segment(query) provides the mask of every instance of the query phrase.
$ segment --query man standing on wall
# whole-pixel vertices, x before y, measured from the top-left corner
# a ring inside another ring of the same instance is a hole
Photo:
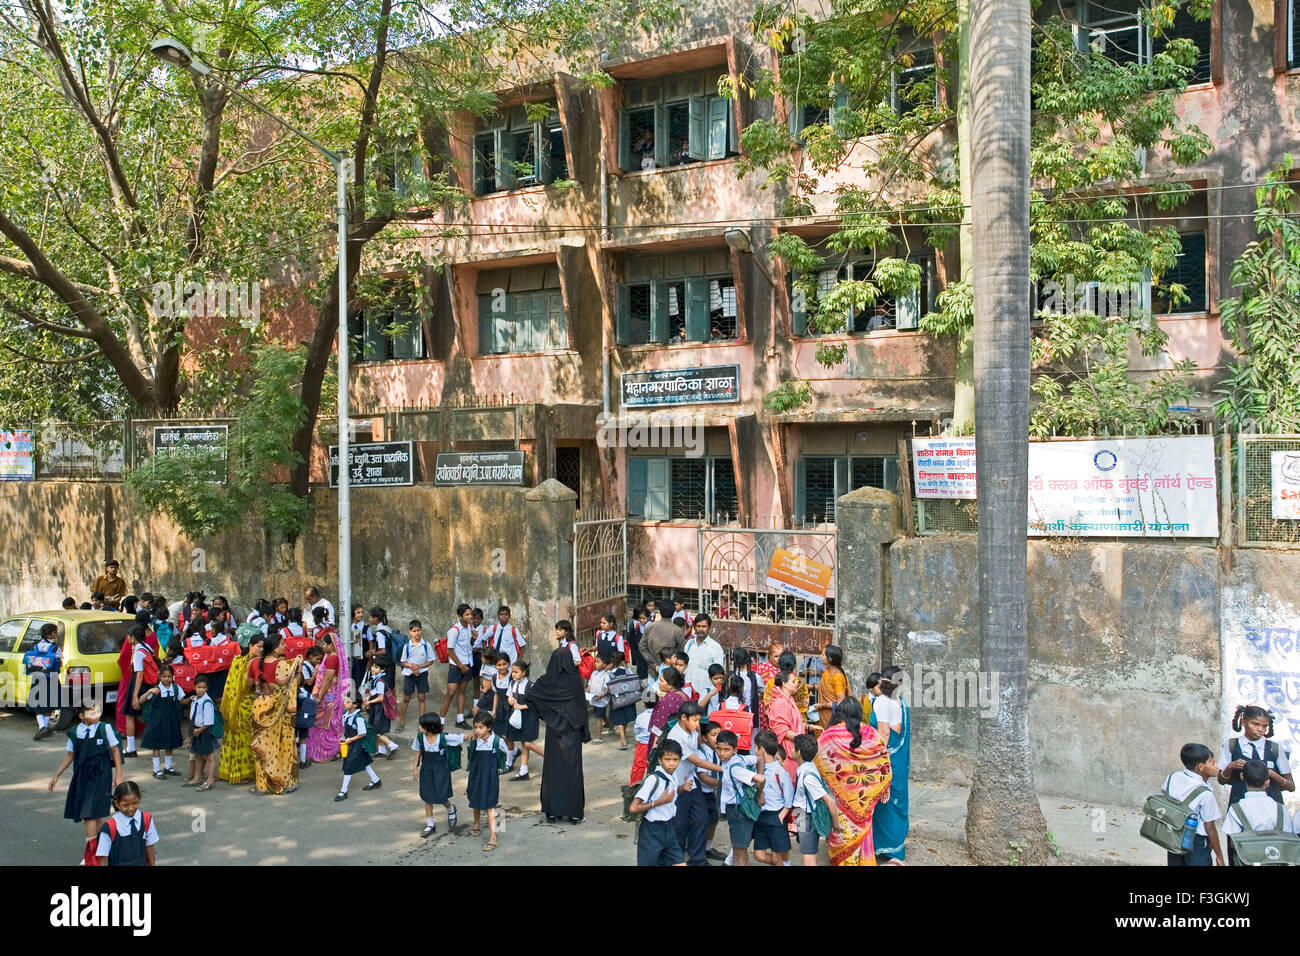
[[[102,593],[104,600],[115,606],[119,606],[121,599],[125,596],[127,589],[126,580],[119,575],[120,566],[117,560],[111,559],[105,562],[104,572],[96,578],[90,589],[92,593],[97,592]]]

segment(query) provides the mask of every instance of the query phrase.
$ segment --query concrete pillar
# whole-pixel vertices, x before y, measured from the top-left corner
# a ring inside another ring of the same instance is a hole
[[[882,641],[888,603],[888,546],[902,532],[900,499],[892,493],[875,488],[862,488],[839,498],[837,503],[836,610],[840,645],[844,652],[845,670],[855,693],[861,693],[867,674],[881,666]]]
[[[553,477],[528,490],[525,496],[525,513],[520,527],[523,533],[524,569],[523,583],[527,602],[527,626],[532,642],[528,658],[534,669],[534,676],[539,675],[555,645],[553,634],[556,621],[573,617],[573,524],[576,514],[577,494]]]

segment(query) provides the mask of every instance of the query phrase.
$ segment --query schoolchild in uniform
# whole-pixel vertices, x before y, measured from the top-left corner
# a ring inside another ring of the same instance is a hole
[[[705,709],[706,719],[723,706],[725,696],[727,677],[724,667],[720,664],[710,664],[707,672],[710,685],[707,692],[701,698],[699,702]]]
[[[648,623],[648,616],[644,608],[638,608],[633,613],[632,618],[629,622],[625,636],[629,650],[632,663],[640,679],[644,682],[648,678],[650,662],[646,658],[641,648],[641,640],[645,627]]]
[[[721,770],[712,772],[702,771],[697,773],[704,804],[708,812],[708,826],[705,844],[705,859],[721,861],[726,859],[726,855],[714,849],[714,837],[720,817],[720,799],[718,790]],[[700,757],[720,767],[716,749],[718,736],[722,729],[719,724],[702,722],[700,726]]]
[[[359,707],[356,697],[349,693],[344,697],[343,738],[343,781],[339,792],[334,799],[335,803],[348,799],[348,790],[351,776],[363,769],[371,781],[362,790],[369,791],[382,787],[382,782],[372,766],[372,757],[365,745],[370,730]]]
[[[368,643],[366,658],[371,661],[382,654],[387,662],[384,670],[385,688],[394,688],[396,672],[394,658],[394,636],[388,623],[386,610],[381,607],[372,607],[369,612],[369,626],[367,630]]]
[[[150,813],[140,810],[142,792],[134,781],[124,781],[115,788],[112,795],[114,812],[99,829],[95,856],[100,866],[155,866],[155,846],[160,840]]]
[[[742,796],[738,787],[752,785],[761,788],[765,779],[762,773],[756,770],[756,757],[740,754],[737,749],[739,740],[735,732],[723,730],[718,733],[716,747],[717,758],[721,767],[719,793],[720,811],[727,821],[732,852],[729,856],[733,866],[748,866],[749,847],[753,840],[754,823],[737,809]]]
[[[512,747],[519,749],[521,756],[521,766],[511,780],[529,780],[528,756],[530,751],[540,757],[543,753],[543,747],[537,743],[540,733],[540,722],[536,712],[528,707],[523,701],[529,687],[529,666],[527,662],[517,659],[511,666],[511,679],[507,692],[507,704],[512,710],[521,714],[522,727],[518,728],[511,727],[507,720],[507,733]]]
[[[312,697],[320,667],[326,651],[322,646],[313,646],[306,652],[300,673],[298,700],[300,711],[305,699]],[[295,722],[295,738],[297,742],[299,768],[304,769],[310,765],[307,755],[307,740],[311,729],[306,727],[298,727]],[[316,610],[324,611],[323,607]]]
[[[612,733],[613,728],[608,718],[610,698],[608,691],[608,683],[611,670],[617,658],[610,651],[601,651],[596,654],[593,662],[594,668],[588,682],[588,692],[595,717],[597,721],[597,734],[592,736],[592,743],[601,743],[607,727]]]
[[[837,804],[830,794],[814,762],[817,754],[817,740],[812,734],[799,734],[793,742],[797,766],[794,797],[794,808],[798,811],[797,839],[804,866],[816,866],[821,837],[813,824],[814,805],[819,801],[825,805],[830,814],[832,833],[841,833],[841,828]]]
[[[438,714],[421,714],[419,721],[419,730],[412,742],[412,748],[416,753],[412,777],[418,784],[419,795],[424,804],[426,825],[420,836],[426,839],[436,832],[436,823],[433,814],[435,804],[441,805],[447,810],[449,830],[453,830],[457,822],[457,809],[452,800],[452,787],[451,772],[448,766],[446,748],[463,745],[465,737],[459,734],[444,735],[442,720]]]
[[[173,768],[173,751],[183,745],[184,739],[181,729],[181,709],[186,697],[184,690],[175,682],[173,667],[169,664],[162,664],[159,669],[159,685],[146,692],[144,703],[149,714],[140,746],[152,751],[153,776],[159,780],[181,775]],[[165,767],[161,765],[160,751],[165,752]]]
[[[630,805],[629,812],[633,814],[646,813],[637,831],[637,866],[684,866],[685,862],[675,823],[679,785],[676,773],[682,759],[682,746],[671,738],[664,741],[660,752],[659,766],[647,776]],[[689,790],[694,782],[689,780],[681,785]]]
[[[761,812],[754,824],[754,857],[756,861],[775,866],[785,865],[791,846],[787,819],[793,805],[794,789],[793,781],[783,765],[787,756],[773,731],[763,730],[755,736],[755,745],[760,757],[758,766],[765,777],[762,793]]]
[[[351,610],[352,615],[350,624],[353,652],[355,656],[350,665],[350,674],[353,687],[359,687],[368,669],[366,653],[368,649],[368,628],[365,609],[361,603],[354,603]]]
[[[613,696],[611,693],[609,716],[609,723],[615,727],[619,736],[619,751],[628,750],[627,727],[634,724],[637,718],[636,701],[621,707],[615,707]],[[629,665],[624,661],[617,661],[610,671],[609,679],[612,681],[619,678],[630,676],[632,672]]]
[[[363,706],[368,709],[368,725],[375,733],[379,742],[379,753],[386,754],[389,760],[396,754],[400,748],[386,736],[392,723],[384,711],[384,698],[388,687],[385,672],[390,664],[386,655],[379,655],[370,660],[370,673],[361,689],[363,696]]]
[[[481,812],[486,811],[490,837],[483,847],[484,852],[492,852],[499,844],[495,808],[499,802],[498,753],[504,754],[504,745],[492,730],[494,722],[491,713],[482,712],[474,718],[473,736],[469,742],[469,779],[467,789],[468,805],[474,812],[474,820],[471,835],[477,835],[480,831]]]
[[[495,700],[494,685],[497,675],[497,651],[486,649],[481,651],[475,657],[480,663],[477,671],[478,679],[478,695],[474,702],[471,713],[471,718],[481,712],[493,713]]]
[[[1295,784],[1287,756],[1272,739],[1274,732],[1273,715],[1262,706],[1238,706],[1232,721],[1232,729],[1241,735],[1225,741],[1220,752],[1218,763],[1220,769],[1217,779],[1220,784],[1230,785],[1229,806],[1244,798],[1247,788],[1242,773],[1246,760],[1253,759],[1263,762],[1269,772],[1267,795],[1279,804],[1283,802],[1282,792],[1295,792]]]
[[[492,685],[493,695],[493,704],[491,712],[494,718],[494,727],[498,729],[498,734],[507,744],[508,754],[506,771],[510,769],[518,755],[518,751],[513,744],[509,742],[508,732],[509,728],[509,716],[512,710],[509,704],[511,676],[511,669],[508,655],[494,652],[496,658],[495,662],[496,672]]]
[[[152,652],[145,639],[146,629],[144,625],[137,623],[129,629],[128,638],[132,646],[131,655],[131,678],[125,695],[126,699],[118,702],[125,716],[126,741],[122,753],[122,758],[132,758],[137,756],[135,735],[136,727],[136,719],[142,717],[143,696],[151,686],[145,680],[144,674],[146,657]]]
[[[1229,836],[1244,832],[1248,829],[1254,832],[1278,829],[1287,833],[1294,833],[1294,822],[1279,803],[1270,798],[1267,792],[1270,782],[1270,771],[1263,761],[1250,759],[1245,761],[1242,773],[1247,790],[1241,800],[1230,804],[1224,820],[1224,835]],[[1238,865],[1232,841],[1228,839],[1229,865]]]
[[[406,726],[406,715],[412,696],[416,696],[418,706],[417,717],[424,715],[429,687],[428,671],[436,660],[435,652],[429,643],[423,640],[422,621],[413,618],[408,625],[409,640],[403,647],[401,653],[403,684],[403,695],[398,727],[399,732],[404,731]]]
[[[64,817],[84,824],[86,843],[82,860],[88,865],[93,865],[99,827],[111,810],[112,788],[122,781],[122,764],[118,738],[110,725],[101,722],[102,708],[98,705],[83,707],[79,713],[80,722],[67,732],[68,742],[63,760],[48,784],[48,792],[53,792],[62,773],[71,765],[73,773],[65,803]]]
[[[485,614],[482,608],[474,607],[471,612],[472,654],[471,672],[479,673],[483,665],[482,652],[487,645],[487,629],[484,624]]]
[[[511,666],[520,658],[527,643],[515,625],[510,622],[511,612],[509,606],[501,605],[498,610],[498,621],[488,629],[488,646],[499,654],[506,654]]]
[[[618,630],[616,617],[611,614],[603,614],[600,619],[599,628],[596,635],[596,642],[593,649],[597,657],[602,650],[608,652],[618,660],[626,662],[630,661],[630,652],[624,635]]]
[[[1216,824],[1221,815],[1208,781],[1219,775],[1219,769],[1209,748],[1203,744],[1189,743],[1180,748],[1180,758],[1184,769],[1170,774],[1161,790],[1173,799],[1183,801],[1197,788],[1202,792],[1190,807],[1198,814],[1199,820],[1192,850],[1186,855],[1167,853],[1167,866],[1225,866]]]
[[[194,686],[195,694],[190,706],[189,718],[192,732],[190,774],[184,787],[196,787],[200,792],[212,789],[212,783],[203,779],[207,763],[212,757],[216,748],[213,727],[215,723],[216,708],[208,693],[209,686],[206,674],[195,678]]]
[[[646,708],[636,718],[634,724],[634,738],[635,742],[634,757],[629,780],[629,785],[636,785],[643,780],[648,770],[648,760],[651,731],[650,727],[652,715],[652,711]]]
[[[26,708],[34,713],[38,728],[33,739],[42,740],[54,733],[48,716],[59,704],[59,674],[61,666],[61,651],[57,642],[57,625],[52,622],[42,623],[37,643],[23,655],[24,670],[30,681]]]
[[[678,722],[668,733],[668,739],[677,741],[682,750],[682,759],[676,771],[679,790],[676,818],[679,839],[685,848],[690,866],[708,866],[705,854],[709,816],[702,789],[695,778],[699,772],[720,772],[720,766],[706,759],[700,752],[700,735],[699,728],[703,710],[696,702],[686,702],[677,713]],[[693,785],[688,787],[682,786],[690,780]]]
[[[683,627],[689,632],[693,625],[694,618],[686,608],[684,599],[680,595],[675,595],[673,599],[674,611],[671,618],[673,622],[677,623]]]
[[[447,685],[440,713],[445,722],[454,698],[456,704],[455,725],[461,729],[469,729],[469,725],[465,723],[465,700],[467,688],[478,681],[478,672],[471,670],[473,653],[473,632],[470,625],[472,609],[468,604],[462,603],[456,609],[457,622],[447,632],[448,665],[447,676]]]

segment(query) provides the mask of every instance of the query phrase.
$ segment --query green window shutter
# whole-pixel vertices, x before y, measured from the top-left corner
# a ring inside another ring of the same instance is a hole
[[[730,100],[719,97],[711,97],[708,101],[708,159],[721,159],[727,155],[729,144],[732,112]]]
[[[550,294],[543,292],[534,294],[529,297],[529,323],[531,327],[531,339],[529,351],[542,351],[551,347],[550,324]]]
[[[539,182],[550,184],[554,179],[551,163],[549,127],[538,121],[534,126],[534,165],[535,173]]]
[[[550,334],[549,348],[556,349],[568,349],[567,330],[567,323],[563,305],[563,297],[560,292],[555,291],[547,294],[549,301],[548,329]]]
[[[494,343],[494,315],[491,309],[493,297],[489,294],[478,296],[479,344],[478,353],[483,355],[492,354],[496,351]]]
[[[390,318],[390,313],[384,310],[367,309],[364,315],[364,335],[363,358],[368,361],[383,360],[389,358],[388,349],[389,342],[384,330]]]
[[[395,359],[404,359],[419,358],[423,356],[423,332],[421,318],[418,313],[407,312],[395,315],[395,321],[406,327],[404,330],[392,337],[392,354]]]
[[[630,128],[629,118],[626,110],[620,110],[618,119],[617,164],[621,171],[628,172],[632,169],[631,158]]]
[[[629,345],[630,331],[630,299],[629,288],[625,285],[621,284],[616,287],[616,342],[620,345]]]
[[[646,517],[646,504],[648,485],[648,468],[649,460],[644,458],[628,458],[627,510],[628,516],[639,517]]]
[[[788,117],[788,128],[790,137],[796,141],[801,141],[801,135],[803,127],[803,111],[802,106],[797,100],[789,102],[790,111]]]
[[[841,89],[837,93],[829,115],[829,125],[835,130],[842,133],[846,122],[849,106],[848,92]]]
[[[693,159],[702,160],[708,157],[708,98],[704,96],[690,96],[688,103],[688,155]]]
[[[807,521],[806,482],[806,471],[804,458],[800,457],[795,464],[795,520]]]
[[[686,279],[686,339],[693,341],[708,341],[710,329],[710,315],[709,280],[700,276]]]
[[[670,338],[669,321],[669,283],[662,281],[656,281],[651,283],[651,318],[650,341],[666,345]]]
[[[655,105],[654,116],[654,160],[657,168],[663,168],[669,165],[670,150],[669,135],[668,112],[667,106],[661,102]]]
[[[669,488],[670,460],[666,458],[645,459],[647,466],[647,486],[644,516],[649,519],[664,520],[669,519],[669,505],[670,499]]]
[[[920,315],[920,288],[919,283],[896,297],[896,330],[914,330],[918,327]]]
[[[833,520],[837,515],[838,503],[838,497],[848,493],[850,489],[849,474],[849,460],[845,457],[836,457],[834,465],[835,476],[834,499],[832,513]]]
[[[497,130],[495,135],[496,149],[496,176],[498,189],[512,189],[515,183],[514,146],[513,139],[508,130]]]
[[[891,492],[898,493],[899,487],[899,460],[897,456],[892,456],[884,458],[884,489]]]
[[[807,335],[807,313],[806,308],[795,308],[800,305],[806,305],[806,298],[795,285],[803,275],[799,270],[792,270],[790,291],[792,314],[792,329],[795,336],[802,337]]]

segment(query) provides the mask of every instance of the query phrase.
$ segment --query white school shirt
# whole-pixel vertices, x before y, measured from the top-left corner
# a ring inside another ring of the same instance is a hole
[[[185,640],[188,646],[193,647],[204,646],[206,643],[205,636],[200,633],[191,633]]]
[[[381,653],[387,654],[392,635],[390,627],[385,624],[381,624],[370,630],[370,639],[374,641],[376,645],[376,656]]]
[[[490,733],[487,737],[482,739],[475,737],[474,750],[478,752],[490,751],[494,749],[496,745],[497,737],[496,733]]]
[[[1253,831],[1272,830],[1277,827],[1278,812],[1282,805],[1276,802],[1263,791],[1248,791],[1236,805],[1245,816]],[[1243,832],[1243,828],[1237,817],[1237,811],[1231,807],[1224,817],[1223,831],[1226,835]],[[1294,821],[1283,811],[1283,832],[1294,833]]]
[[[506,655],[512,665],[518,660],[523,647],[527,646],[525,641],[514,624],[502,625],[498,622],[492,626],[490,641],[490,646],[497,651]]]
[[[191,727],[211,727],[215,722],[215,711],[213,703],[208,695],[195,698],[191,703],[190,718]]]
[[[478,625],[471,625],[472,639],[472,650],[480,651],[486,647],[488,638],[488,627],[485,623]]]
[[[160,683],[157,688],[159,698],[175,698],[179,701],[184,701],[187,695],[180,685],[173,680],[170,690],[167,686]]]
[[[816,767],[812,762],[805,762],[797,767],[794,806],[811,814],[815,804],[823,799],[828,793]]]
[[[448,630],[447,635],[448,648],[449,654],[454,654],[459,661],[467,666],[472,665],[473,647],[473,629],[467,625],[456,624]],[[454,665],[449,656],[449,662]]]
[[[1261,761],[1265,761],[1265,750],[1266,738],[1262,737],[1255,741],[1249,741],[1244,734],[1239,737],[1241,754],[1244,759],[1257,759]],[[1272,770],[1284,775],[1292,771],[1287,757],[1279,742],[1277,749],[1277,757],[1276,766],[1268,766]],[[1232,761],[1231,752],[1232,737],[1224,741],[1219,756],[1218,766],[1223,769]]]
[[[421,730],[415,736],[411,745],[411,749],[418,752],[437,753],[444,752],[444,748],[439,746],[437,734],[432,744],[428,743],[425,733]],[[445,746],[450,747],[459,746],[463,744],[466,735],[460,734],[445,734]]]
[[[145,657],[149,650],[143,642],[136,646],[132,653],[132,668],[133,672],[138,673],[143,672]]]
[[[1191,809],[1198,814],[1197,835],[1206,836],[1205,823],[1219,820],[1221,816],[1217,802],[1210,787],[1199,775],[1190,770],[1184,769],[1170,775],[1162,789],[1169,797],[1180,801],[1184,799],[1196,788],[1205,787],[1204,791],[1191,805]]]
[[[748,785],[753,784],[756,762],[756,757],[734,754],[723,766],[721,777],[720,796],[720,803],[723,808],[740,803],[740,796],[735,785]]]
[[[636,718],[634,725],[634,731],[635,743],[648,746],[650,741],[650,728],[651,710],[647,709],[641,712]]]
[[[735,696],[728,696],[723,704],[723,708],[729,710],[747,710],[747,709],[741,699]]]
[[[717,753],[701,738],[699,745],[699,755],[705,760],[712,763],[717,763]],[[702,778],[698,778],[699,768],[696,767],[698,782],[702,792],[707,794],[715,791],[717,787],[704,783]],[[710,777],[718,776],[715,772],[706,771]]]
[[[581,665],[581,653],[576,642],[569,641],[571,642],[562,642],[560,646],[564,646],[567,643],[572,655],[575,665]]]
[[[690,756],[700,756],[699,735],[698,731],[693,733],[689,732],[679,723],[668,734],[668,739],[677,741],[681,745],[682,751],[682,756],[675,775],[679,786],[689,780],[693,780],[697,774],[698,768],[689,760]]]
[[[706,719],[712,715],[717,710],[722,708],[724,703],[722,690],[719,690],[711,696],[706,707]]]
[[[419,642],[410,641],[404,646],[401,656],[401,662],[410,666],[403,667],[402,673],[406,676],[416,676],[418,668],[422,665],[427,664],[435,658],[429,643],[422,638]]]
[[[609,631],[599,630],[597,633],[597,643],[603,640],[614,645],[619,654],[625,654],[626,642],[622,632],[618,631]]]
[[[210,623],[205,626],[205,632],[211,646],[219,646],[228,643],[230,639],[228,634],[224,629],[218,630],[214,630],[213,624]]]
[[[135,814],[129,817],[116,810],[111,817],[116,823],[116,827],[119,838],[132,835],[143,828],[143,810],[137,810]],[[101,832],[99,836],[95,855],[106,857],[111,853],[112,840],[108,833]],[[146,847],[155,845],[160,841],[154,822],[152,813],[149,826],[145,833],[144,840]]]
[[[511,679],[507,688],[508,696],[513,697],[517,700],[526,693],[530,682],[528,678],[524,678],[518,681]]]
[[[315,673],[316,669],[310,662],[304,659],[301,669],[301,678],[298,691],[298,695],[300,699],[307,697],[311,695],[311,689],[309,685]]]
[[[75,735],[76,739],[85,739],[94,737],[100,725],[99,721],[88,725],[79,721],[77,725]],[[105,726],[105,737],[108,747],[115,747],[120,744],[112,726]],[[67,752],[74,752],[75,748],[72,739],[68,739],[66,748]]]
[[[794,798],[794,785],[789,774],[780,762],[773,762],[765,765],[764,772],[765,777],[763,810],[779,811],[785,808],[792,807]]]
[[[344,730],[343,734],[344,738],[350,738],[359,735],[366,735],[369,729],[360,709],[358,709],[350,713],[345,713],[343,717]],[[359,746],[363,741],[357,741],[354,745]]]
[[[591,695],[591,703],[597,707],[606,706],[609,702],[608,685],[611,671],[605,670],[597,670],[592,673],[588,683],[588,690]]]
[[[318,607],[326,609],[326,614],[323,624],[333,625],[335,622],[335,610],[333,606],[329,601],[322,597],[309,608],[307,616],[311,617],[311,612]]]
[[[661,797],[667,792],[673,794],[673,799],[661,805],[645,811],[646,822],[663,822],[672,820],[676,812],[675,798],[679,780],[674,775],[670,775],[661,768],[657,768],[646,777],[636,795],[637,799],[647,804]]]

